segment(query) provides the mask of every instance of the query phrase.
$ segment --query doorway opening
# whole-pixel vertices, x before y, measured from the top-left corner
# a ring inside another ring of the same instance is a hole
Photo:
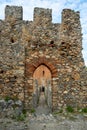
[[[42,87],[42,92],[45,92],[45,87]]]
[[[44,103],[47,103],[48,107],[50,107],[51,109],[52,103],[52,93],[51,89],[52,91],[51,87],[52,89],[51,83],[51,79],[52,75],[51,77],[51,72],[49,68],[46,66],[42,64],[41,65],[37,67],[33,74],[33,89],[34,99],[33,99],[35,104],[36,104],[37,107],[39,104],[38,100],[39,101],[42,100],[41,97],[44,93],[44,98],[43,98],[46,102]]]

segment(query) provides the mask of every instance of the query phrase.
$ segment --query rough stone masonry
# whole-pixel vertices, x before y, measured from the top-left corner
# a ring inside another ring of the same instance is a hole
[[[47,103],[49,107],[53,110],[63,108],[69,105],[75,108],[80,107],[87,107],[87,73],[82,54],[82,32],[80,21],[80,16],[79,12],[75,12],[74,10],[68,9],[63,9],[62,14],[61,23],[52,23],[52,9],[35,8],[34,10],[33,21],[27,21],[23,20],[23,12],[22,7],[12,6],[7,5],[5,9],[5,20],[0,20],[0,99],[8,97],[12,99],[18,99],[22,101],[27,109],[37,106],[40,94],[43,91],[46,97]]]

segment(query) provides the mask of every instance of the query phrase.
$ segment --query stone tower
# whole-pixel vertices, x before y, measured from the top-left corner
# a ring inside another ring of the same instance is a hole
[[[25,21],[22,19],[23,15],[22,7],[12,6],[6,6],[5,13],[5,20],[0,20],[0,97],[5,98],[3,97],[9,96],[13,99],[19,99],[24,102],[26,108],[29,109],[32,107],[36,107],[38,102],[39,96],[41,91],[44,91],[46,98],[48,106],[53,110],[62,108],[68,105],[75,107],[83,107],[87,106],[87,73],[85,68],[84,61],[82,55],[82,35],[81,30],[80,17],[79,13],[69,9],[64,9],[62,12],[62,20],[60,24],[58,23],[56,24],[52,23],[52,9],[34,8],[34,16],[33,21]]]

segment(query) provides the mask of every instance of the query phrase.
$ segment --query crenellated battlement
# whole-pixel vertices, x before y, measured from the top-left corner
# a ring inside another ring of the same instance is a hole
[[[70,18],[74,19],[78,18],[79,21],[80,16],[80,12],[79,11],[75,11],[70,9],[63,9],[62,14],[62,21],[65,20],[72,19]]]
[[[22,20],[23,18],[23,10],[21,6],[9,6],[7,5],[5,9],[5,20],[11,21],[9,20],[13,19],[18,20]]]
[[[22,6],[11,6],[7,5],[5,9],[5,20],[11,21],[9,20],[13,19],[18,20],[23,20],[23,10]],[[44,22],[42,21],[49,22],[51,23],[52,21],[52,9],[47,9],[35,7],[34,9],[33,20],[39,22]],[[62,22],[69,21],[67,20],[71,21],[70,20],[72,21],[72,19],[77,21],[77,20],[81,19],[80,18],[78,10],[76,13],[74,10],[68,9],[63,9],[62,14]]]
[[[34,8],[34,21],[37,21],[38,19],[38,22],[42,21],[43,23],[43,20],[47,22],[51,22],[52,20],[52,9],[51,9],[37,8],[38,7]]]

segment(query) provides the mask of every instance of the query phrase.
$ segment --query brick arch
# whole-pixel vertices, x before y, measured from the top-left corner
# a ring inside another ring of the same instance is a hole
[[[29,75],[33,76],[33,74],[36,69],[37,68],[41,65],[45,65],[46,66],[50,69],[52,76],[52,78],[57,77],[57,70],[55,66],[48,60],[44,57],[41,57],[36,59],[34,58],[31,62],[31,63],[26,62],[26,74]],[[52,59],[51,61],[53,61]],[[56,64],[56,63],[55,62],[55,64]]]

